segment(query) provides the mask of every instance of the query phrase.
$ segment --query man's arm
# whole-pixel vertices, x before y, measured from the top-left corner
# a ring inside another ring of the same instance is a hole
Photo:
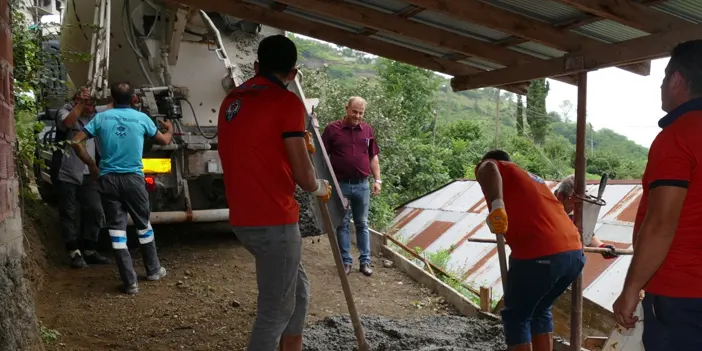
[[[377,154],[371,159],[370,164],[370,168],[373,176],[375,180],[380,180],[381,178],[379,161],[379,157]]]
[[[96,163],[88,153],[86,149],[83,144],[83,142],[91,137],[84,131],[80,131],[72,140],[72,145],[73,149],[78,157],[82,161],[91,168],[96,167]]]
[[[315,171],[311,162],[305,141],[303,136],[299,136],[287,135],[284,139],[284,143],[286,148],[293,175],[294,180],[305,192],[314,192],[318,187]]]
[[[83,113],[84,106],[82,102],[80,102],[74,106],[70,111],[70,112],[66,114],[67,109],[62,109],[59,113],[59,118],[62,125],[63,126],[62,131],[68,128],[72,128],[76,123],[78,119]]]
[[[158,144],[163,145],[167,145],[172,142],[173,128],[172,122],[168,120],[162,121],[164,122],[159,121],[160,124],[166,128],[166,132],[162,133],[157,129],[156,129],[154,124],[155,134],[152,134],[154,139]]]
[[[479,167],[477,173],[477,179],[483,190],[485,195],[486,201],[491,204],[497,200],[503,201],[502,178],[496,163],[491,161],[484,161]]]
[[[680,215],[687,193],[687,188],[672,186],[661,186],[650,189],[648,197],[648,205],[645,219],[637,235],[637,243],[632,261],[624,285],[624,290],[631,292],[639,292],[662,264],[667,255],[675,235]]]

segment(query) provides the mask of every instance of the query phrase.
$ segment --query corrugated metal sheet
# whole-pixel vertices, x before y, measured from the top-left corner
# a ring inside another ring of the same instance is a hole
[[[411,20],[454,32],[458,34],[464,35],[485,41],[499,41],[511,37],[508,34],[486,27],[476,24],[455,19],[455,18],[431,11],[424,11],[410,18]]]
[[[485,224],[485,219],[488,212],[479,184],[471,180],[457,180],[438,190],[406,204],[393,221],[393,234],[396,239],[409,243],[410,248],[418,247],[430,253],[449,249],[450,257],[446,269],[469,285],[492,287],[494,299],[500,298],[502,294],[499,263],[495,245],[466,241],[467,238],[493,239],[494,237]],[[607,204],[600,211],[594,233],[602,240],[623,249],[631,247],[633,221],[642,193],[641,182],[611,181],[602,195]],[[627,268],[631,257],[621,257],[614,260],[604,260],[600,254],[586,254],[587,262],[584,271],[584,297],[609,310],[620,291]],[[598,185],[594,183],[587,186],[587,192],[593,196],[597,193]],[[553,190],[558,186],[557,182],[547,181],[548,186]],[[511,251],[507,248],[508,256]]]
[[[513,12],[552,24],[558,24],[576,18],[585,17],[585,13],[556,1],[546,0],[482,0],[482,1]]]
[[[576,28],[572,29],[572,31],[608,43],[615,43],[632,39],[648,35],[649,33],[609,20],[601,20]]]
[[[401,46],[426,53],[436,56],[444,56],[450,54],[451,52],[445,49],[436,46],[425,44],[425,43],[392,33],[384,32],[378,32],[378,33],[370,36],[396,45]]]
[[[696,0],[670,0],[654,6],[653,7],[665,12],[696,23],[702,23],[702,1]]]
[[[376,9],[388,13],[396,13],[408,7],[409,5],[403,2],[395,0],[344,0],[344,1],[357,4],[362,5]]]
[[[545,59],[559,57],[563,56],[566,52],[534,42],[527,42],[510,47],[510,49],[528,54],[539,57]]]

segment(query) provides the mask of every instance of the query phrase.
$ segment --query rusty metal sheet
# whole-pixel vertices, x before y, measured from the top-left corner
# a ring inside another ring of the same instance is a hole
[[[441,236],[455,224],[454,222],[438,221],[433,221],[418,234],[412,238],[412,240],[406,245],[411,249],[419,248],[422,250],[426,249],[430,245]]]

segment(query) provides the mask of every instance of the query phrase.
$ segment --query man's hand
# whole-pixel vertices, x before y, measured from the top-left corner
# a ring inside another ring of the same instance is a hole
[[[306,131],[305,134],[305,140],[308,152],[311,154],[315,152],[315,148],[314,143],[312,139],[311,134],[309,131]]]
[[[375,196],[379,195],[381,191],[381,184],[377,182],[374,182],[372,187],[371,194]]]
[[[616,253],[615,252],[615,247],[612,245],[602,243],[604,244],[599,245],[599,248],[605,248],[611,250],[608,252],[603,252],[602,255],[605,259],[613,259],[618,257],[620,256]]]
[[[159,124],[169,132],[172,131],[173,127],[171,120],[158,120]]]
[[[634,328],[639,318],[633,315],[640,300],[640,291],[638,290],[629,289],[625,286],[623,291],[613,305],[613,311],[618,324],[629,329]]]
[[[500,199],[492,201],[492,207],[491,211],[488,216],[486,221],[491,232],[495,234],[506,234],[508,227],[508,221],[507,214],[504,207],[504,202]]]
[[[98,180],[100,171],[98,167],[95,163],[93,163],[89,165],[89,169],[91,177],[94,181],[96,181]]]
[[[328,181],[323,179],[317,179],[317,188],[312,194],[318,197],[323,203],[327,203],[329,201],[331,194],[331,187]]]

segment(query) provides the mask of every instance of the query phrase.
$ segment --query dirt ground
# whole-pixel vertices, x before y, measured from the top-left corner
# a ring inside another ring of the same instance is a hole
[[[118,293],[119,278],[115,265],[95,266],[79,271],[70,269],[60,237],[56,210],[34,201],[25,205],[25,229],[28,256],[26,272],[34,287],[37,315],[47,335],[56,331],[61,334],[46,346],[51,350],[243,350],[255,313],[256,286],[252,256],[240,246],[226,225],[193,225],[159,226],[154,229],[163,266],[168,269],[168,276],[160,282],[140,282],[140,293],[133,297]],[[398,318],[456,314],[442,299],[394,268],[384,268],[378,257],[374,257],[374,275],[369,279],[356,270],[349,276],[358,310],[362,315]],[[326,236],[304,238],[304,263],[311,281],[310,325],[327,317],[347,314],[347,309]],[[143,275],[143,267],[137,250],[132,250],[137,272]]]

